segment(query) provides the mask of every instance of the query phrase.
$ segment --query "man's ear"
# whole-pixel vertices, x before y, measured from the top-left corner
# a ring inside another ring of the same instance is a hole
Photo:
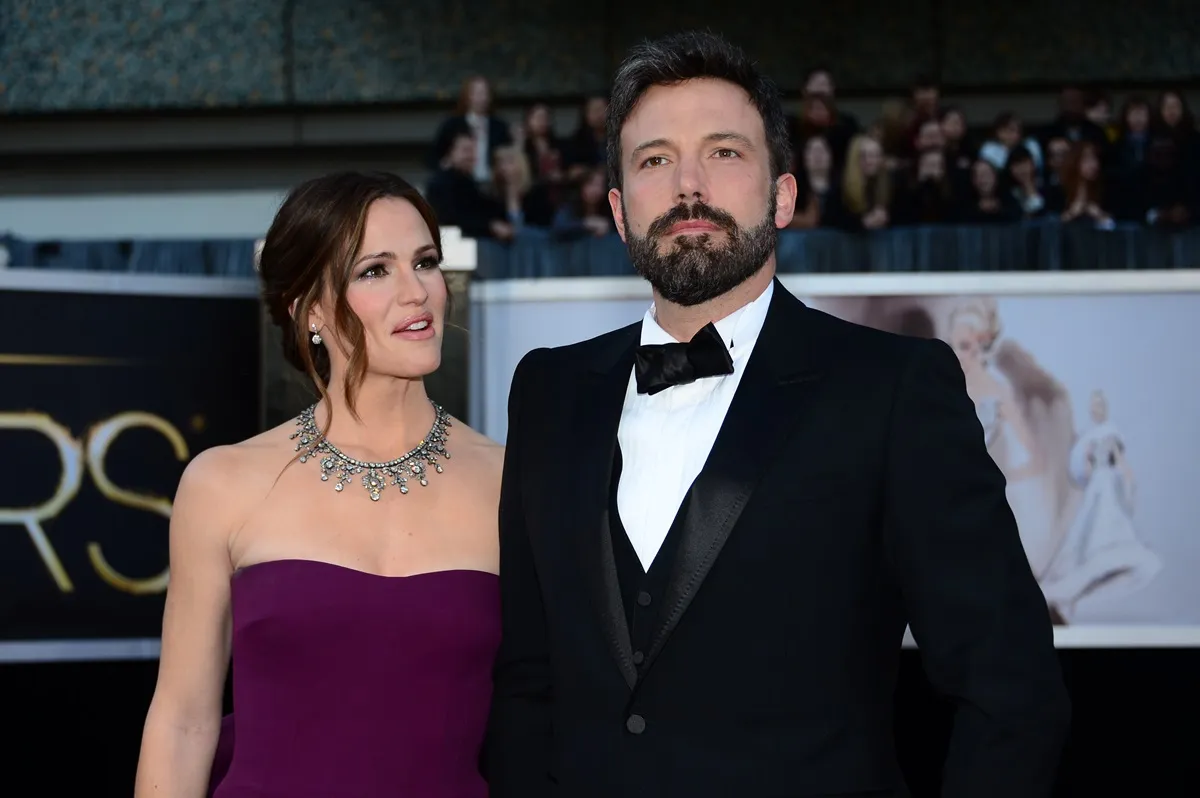
[[[613,188],[608,191],[608,199],[617,231],[623,242],[626,242],[625,229],[624,211],[621,200],[621,193],[619,189]]]
[[[776,204],[775,223],[777,228],[784,229],[790,225],[794,216],[798,194],[798,187],[796,179],[791,173],[785,173],[776,179],[774,187],[776,194]]]

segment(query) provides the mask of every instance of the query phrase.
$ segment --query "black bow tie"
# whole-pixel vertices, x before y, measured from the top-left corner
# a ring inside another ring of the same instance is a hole
[[[700,378],[732,374],[734,370],[732,358],[714,324],[710,322],[687,343],[674,343],[639,346],[636,352],[635,375],[639,393],[652,395],[675,385],[689,384]]]

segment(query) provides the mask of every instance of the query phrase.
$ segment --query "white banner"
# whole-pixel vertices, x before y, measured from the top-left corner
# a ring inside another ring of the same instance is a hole
[[[1200,646],[1200,463],[1200,366],[1192,350],[1200,337],[1200,273],[1181,272],[785,276],[782,282],[808,305],[865,325],[948,341],[958,355],[992,455],[1009,480],[1008,494],[1030,562],[1057,620],[1059,645],[1104,646]],[[474,297],[480,306],[473,335],[484,343],[476,354],[481,387],[475,423],[501,441],[509,378],[517,361],[529,348],[567,343],[638,320],[650,297],[641,280],[574,280],[480,285]]]

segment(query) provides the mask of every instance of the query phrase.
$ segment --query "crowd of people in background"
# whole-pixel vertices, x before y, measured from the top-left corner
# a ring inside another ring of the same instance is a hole
[[[1200,132],[1182,94],[1168,90],[1154,97],[1131,95],[1117,109],[1109,95],[1069,86],[1061,91],[1057,117],[1036,127],[1013,112],[1003,112],[984,126],[944,99],[935,80],[915,80],[909,99],[885,102],[877,118],[865,122],[839,108],[833,73],[818,67],[807,75],[798,113],[790,118],[794,163],[801,194],[792,227],[865,231],[912,225],[1013,223],[1044,218],[1109,227],[1126,222],[1178,230],[1200,221]],[[425,192],[444,224],[460,227],[468,237],[510,240],[524,227],[541,228],[562,239],[609,235],[615,230],[608,202],[605,144],[606,97],[593,95],[584,102],[576,129],[565,137],[554,129],[550,108],[534,102],[517,124],[496,115],[491,83],[477,75],[465,81],[456,113],[439,126],[429,159],[433,174]]]

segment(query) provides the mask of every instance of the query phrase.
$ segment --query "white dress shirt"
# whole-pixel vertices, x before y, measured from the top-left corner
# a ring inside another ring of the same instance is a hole
[[[705,463],[747,365],[765,319],[773,291],[773,280],[757,299],[714,324],[733,357],[733,374],[699,379],[690,384],[674,386],[652,395],[638,393],[636,379],[631,372],[618,430],[618,441],[623,462],[617,493],[618,512],[628,536],[644,568],[648,571],[672,524],[683,499]],[[641,344],[661,344],[677,342],[657,324],[653,305],[642,320]]]

